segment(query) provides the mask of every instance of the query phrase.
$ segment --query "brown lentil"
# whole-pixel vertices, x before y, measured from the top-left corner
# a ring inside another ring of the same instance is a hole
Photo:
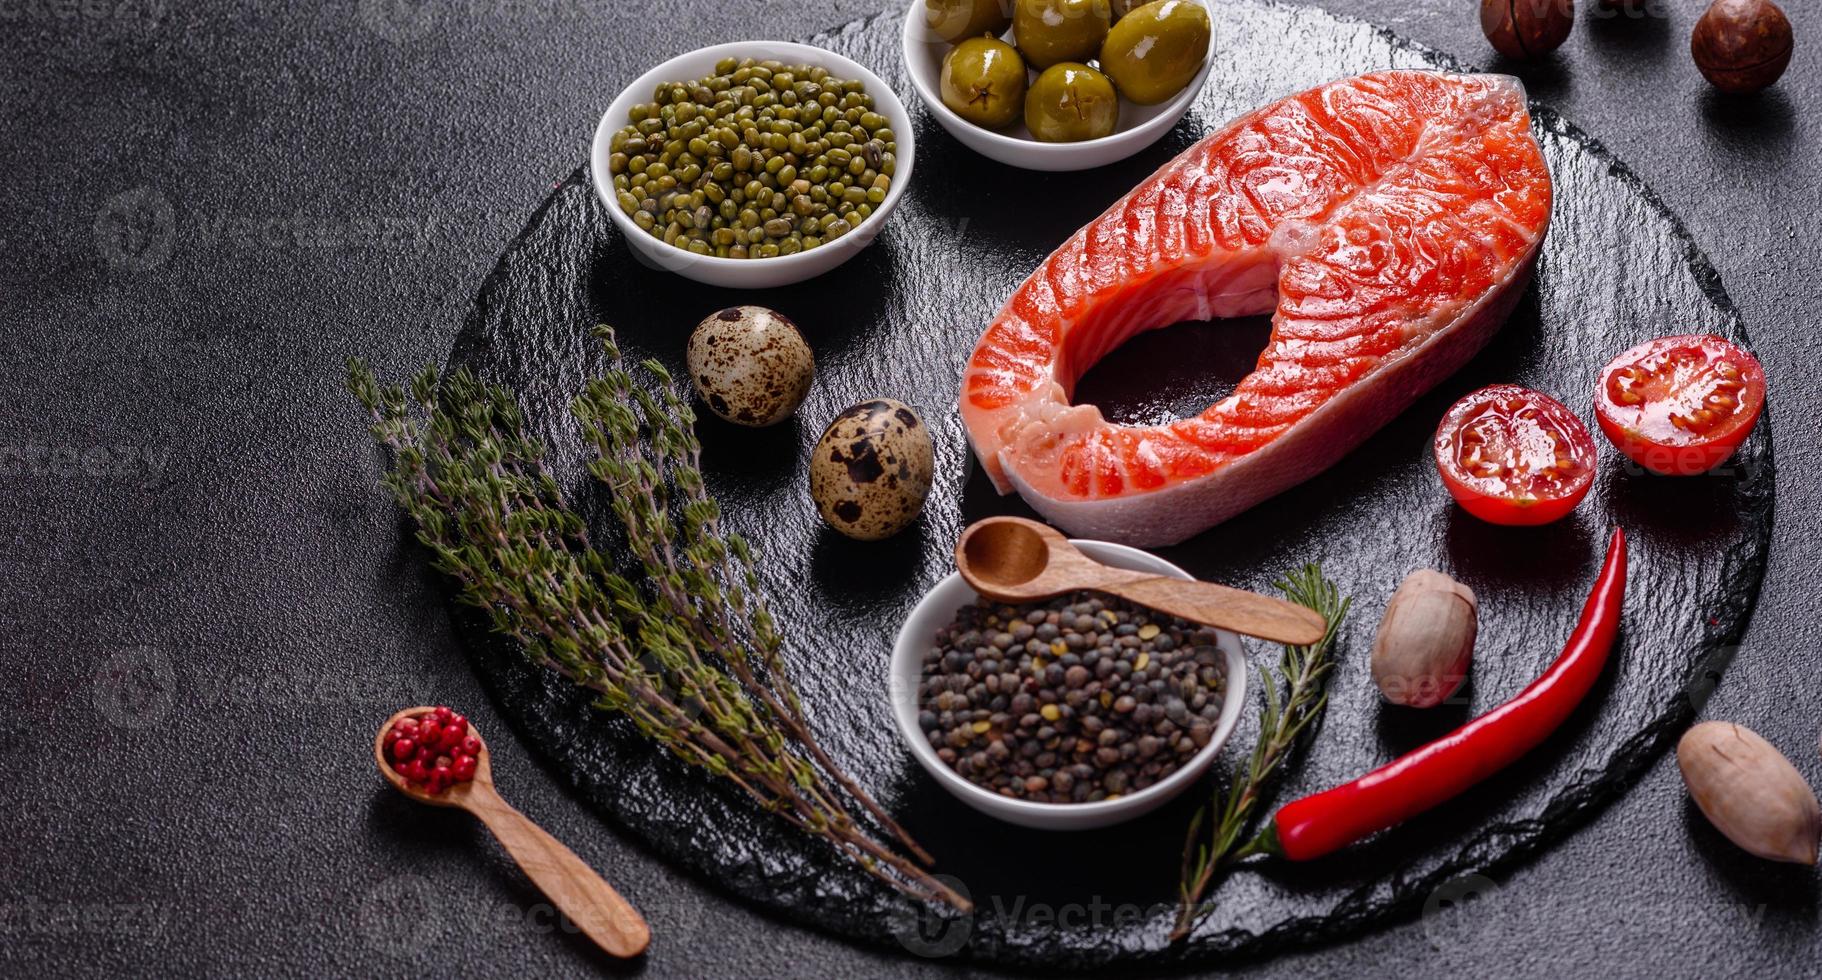
[[[982,600],[961,610],[925,655],[919,687],[919,725],[940,759],[965,779],[1004,796],[1048,803],[1095,802],[1148,788],[1186,764],[1211,738],[1224,701],[1225,665],[1213,631],[1133,604],[1090,593],[1078,593],[1038,603],[1010,607]]]

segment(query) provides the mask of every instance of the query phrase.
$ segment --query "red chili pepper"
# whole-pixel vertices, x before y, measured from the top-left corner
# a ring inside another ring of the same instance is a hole
[[[1551,667],[1513,699],[1452,732],[1350,782],[1282,806],[1261,836],[1263,847],[1293,860],[1309,860],[1327,855],[1362,838],[1395,825],[1452,798],[1520,758],[1556,730],[1586,696],[1602,672],[1617,633],[1625,589],[1627,548],[1623,532],[1615,529],[1602,569],[1567,645]]]

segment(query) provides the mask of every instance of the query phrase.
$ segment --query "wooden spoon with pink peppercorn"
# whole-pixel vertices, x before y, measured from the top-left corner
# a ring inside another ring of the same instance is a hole
[[[641,954],[650,942],[650,930],[640,913],[573,852],[502,799],[494,788],[488,750],[473,726],[463,722],[467,735],[478,743],[472,778],[452,783],[434,793],[429,783],[414,783],[399,772],[388,757],[387,733],[402,720],[424,718],[437,710],[430,707],[414,707],[395,713],[381,727],[374,743],[375,760],[382,775],[395,789],[424,804],[464,809],[484,822],[517,864],[554,905],[603,950],[614,957],[629,958]]]

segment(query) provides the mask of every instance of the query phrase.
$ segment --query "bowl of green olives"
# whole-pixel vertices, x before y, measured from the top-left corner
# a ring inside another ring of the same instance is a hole
[[[1205,0],[911,0],[902,35],[903,58],[914,86],[936,121],[966,146],[1001,163],[1032,170],[1071,171],[1102,166],[1130,156],[1157,140],[1186,114],[1206,80],[1214,53],[1214,30]]]
[[[871,243],[906,190],[914,161],[913,127],[906,108],[887,84],[862,65],[829,50],[785,41],[744,41],[706,47],[672,58],[631,82],[608,107],[595,130],[590,157],[591,180],[609,215],[641,263],[711,285],[735,288],[768,288],[803,281],[835,268]]]

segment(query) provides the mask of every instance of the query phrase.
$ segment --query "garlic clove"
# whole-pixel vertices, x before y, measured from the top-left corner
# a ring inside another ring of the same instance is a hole
[[[1371,675],[1382,693],[1392,703],[1419,708],[1431,707],[1446,700],[1465,682],[1477,633],[1477,602],[1472,590],[1439,571],[1419,569],[1408,574],[1388,604],[1375,637],[1371,657]]]
[[[1712,824],[1734,843],[1750,853],[1769,860],[1816,865],[1822,830],[1822,806],[1802,775],[1775,747],[1751,730],[1730,722],[1710,721],[1693,726],[1680,740],[1677,750],[1678,765],[1692,798]]]

